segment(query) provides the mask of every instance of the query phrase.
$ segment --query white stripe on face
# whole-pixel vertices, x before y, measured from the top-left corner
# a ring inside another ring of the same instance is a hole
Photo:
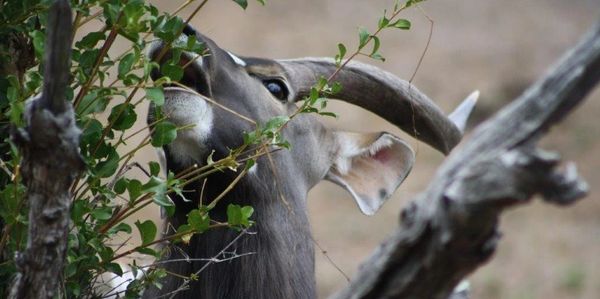
[[[245,61],[233,54],[228,51],[226,51],[234,61],[234,62],[240,66],[245,67],[246,65]]]

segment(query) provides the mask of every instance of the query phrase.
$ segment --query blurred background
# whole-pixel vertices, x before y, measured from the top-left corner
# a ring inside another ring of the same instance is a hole
[[[572,46],[591,25],[600,18],[600,0],[541,0],[469,1],[447,0],[443,1],[428,1],[421,5],[424,13],[434,20],[433,36],[427,53],[413,83],[432,98],[446,111],[451,111],[471,90],[480,89],[481,97],[472,123],[482,121],[520,94],[526,87],[543,74],[560,55]],[[537,202],[504,214],[500,228],[504,234],[494,259],[471,276],[473,298],[548,298],[600,298],[600,197],[597,192],[600,185],[600,93],[598,89],[581,107],[562,124],[554,128],[542,143],[544,148],[559,151],[566,160],[574,160],[591,187],[591,195],[573,207],[564,209]],[[210,1],[191,23],[223,47],[239,55],[278,58],[289,58],[305,56],[332,56],[336,54],[338,41],[347,44],[350,53],[356,46],[358,25],[373,30],[384,9],[393,7],[394,0],[339,0],[269,1],[264,7],[252,0],[246,12],[231,1]],[[315,240],[325,253],[316,250],[318,293],[323,298],[346,285],[347,281],[337,267],[347,275],[352,277],[361,263],[398,224],[399,211],[414,195],[423,190],[444,158],[425,145],[417,142],[376,116],[349,105],[331,102],[331,110],[339,114],[339,118],[326,120],[331,126],[356,131],[389,131],[410,141],[417,150],[417,161],[410,176],[378,214],[369,218],[361,214],[350,195],[331,183],[323,182],[311,191],[309,198],[310,213]],[[411,31],[389,30],[383,33],[381,53],[387,58],[387,62],[367,61],[406,79],[411,77],[427,42],[430,23],[419,9],[411,9],[402,15],[413,23]],[[161,10],[172,11],[184,1],[158,1],[153,1]],[[149,148],[138,160],[143,161],[157,158]],[[158,211],[148,211],[142,218],[157,215]],[[180,15],[185,19],[191,11],[186,10]]]

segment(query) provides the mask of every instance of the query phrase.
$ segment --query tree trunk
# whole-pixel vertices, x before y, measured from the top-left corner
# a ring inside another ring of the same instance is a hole
[[[23,158],[21,167],[24,182],[27,188],[26,195],[29,208],[29,227],[27,249],[16,256],[16,263],[19,271],[11,288],[10,298],[53,298],[59,295],[59,287],[61,282],[66,250],[70,216],[70,201],[69,188],[75,178],[83,169],[84,164],[79,154],[79,139],[80,131],[76,126],[72,106],[66,101],[65,92],[68,85],[72,27],[72,16],[69,0],[57,0],[49,11],[45,63],[45,77],[42,95],[29,103],[26,113],[27,128],[14,131],[13,138],[20,148]]]
[[[570,204],[587,194],[587,185],[577,174],[574,164],[567,164],[564,171],[557,170],[559,159],[558,155],[538,150],[535,144],[551,127],[574,109],[600,80],[600,21],[593,28],[576,47],[569,51],[551,71],[511,104],[477,128],[468,140],[454,150],[438,171],[426,191],[421,194],[401,212],[400,228],[387,239],[364,264],[349,286],[331,297],[335,299],[397,298],[410,299],[446,299],[462,279],[488,260],[494,251],[499,238],[498,219],[501,212],[506,208],[529,202],[534,195],[539,194],[547,202],[562,205]]]

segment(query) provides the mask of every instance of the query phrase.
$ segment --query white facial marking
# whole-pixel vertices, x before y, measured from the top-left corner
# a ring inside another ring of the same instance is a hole
[[[182,88],[174,87],[169,88],[165,88],[165,104],[163,107],[163,112],[172,123],[179,127],[190,127],[177,132],[177,137],[168,147],[173,158],[179,163],[186,165],[190,165],[194,163],[204,164],[205,161],[199,161],[196,159],[208,151],[205,144],[210,134],[213,124],[213,114],[212,107],[203,99],[199,96]]]
[[[240,58],[233,54],[228,51],[227,52],[234,61],[234,62],[240,66],[245,67],[247,63]]]

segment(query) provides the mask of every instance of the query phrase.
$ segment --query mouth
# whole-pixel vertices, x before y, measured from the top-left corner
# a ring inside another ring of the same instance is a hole
[[[174,154],[179,163],[184,164],[196,163],[200,162],[194,157],[199,157],[207,151],[206,144],[211,132],[213,125],[213,107],[198,94],[185,88],[177,87],[164,87],[165,103],[162,108],[164,114],[167,120],[173,123],[179,128],[176,139],[172,143],[168,145],[170,152]]]
[[[163,112],[169,120],[178,126],[185,126],[198,124],[200,123],[212,114],[212,107],[209,106],[209,103],[204,100],[202,96],[190,90],[179,87],[164,87],[165,103],[163,107]]]

